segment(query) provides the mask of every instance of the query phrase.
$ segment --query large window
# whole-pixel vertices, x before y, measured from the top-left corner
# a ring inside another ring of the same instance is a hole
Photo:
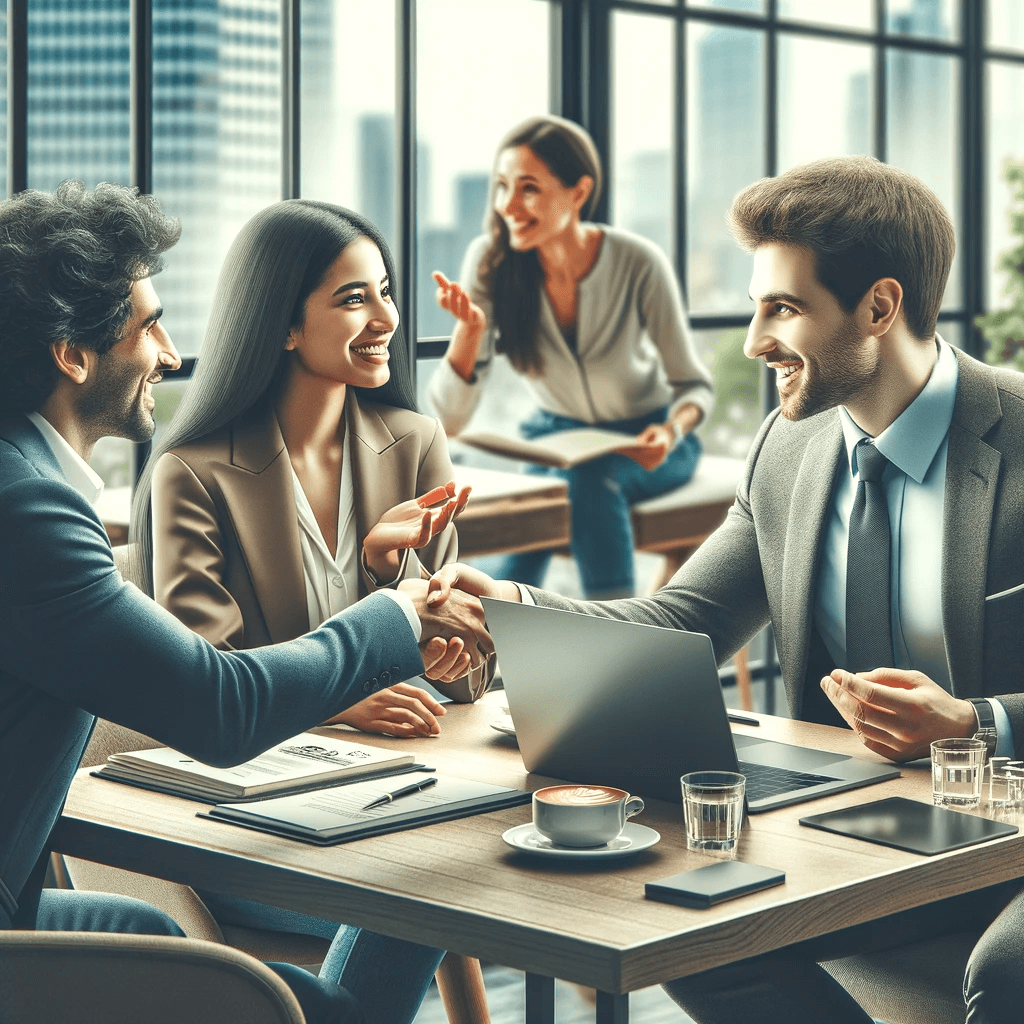
[[[398,255],[406,321],[417,336],[421,386],[442,352],[450,323],[434,304],[431,270],[457,275],[467,243],[482,229],[495,144],[512,123],[534,112],[556,111],[587,125],[601,149],[609,182],[599,216],[658,242],[673,259],[688,301],[698,346],[718,378],[719,408],[703,434],[710,450],[743,453],[772,391],[742,354],[750,260],[730,239],[724,217],[734,192],[752,180],[819,156],[864,152],[904,167],[926,180],[947,205],[957,224],[959,248],[939,327],[954,343],[979,351],[973,317],[1002,301],[995,257],[1011,244],[1004,162],[1024,155],[1024,5],[1016,0],[328,0],[7,0],[0,66],[0,114],[4,121],[2,183],[7,190],[51,186],[65,177],[136,182],[155,191],[184,225],[183,237],[159,283],[168,326],[185,356],[198,353],[219,266],[230,239],[251,212],[283,196],[302,195],[351,205],[379,224]],[[485,415],[505,424],[526,410],[528,401],[508,373]],[[169,388],[160,412],[168,415],[175,401]],[[128,473],[111,463],[112,478]]]
[[[940,330],[953,342],[977,350],[972,318],[981,311],[996,253],[1007,245],[1006,194],[999,171],[991,169],[994,148],[1005,159],[1018,145],[1022,96],[1011,84],[1024,70],[1021,58],[984,49],[982,38],[987,16],[989,46],[1024,48],[1023,5],[942,0],[694,0],[660,5],[613,0],[611,102],[617,120],[642,116],[647,139],[659,142],[660,164],[649,145],[645,154],[649,175],[655,167],[671,168],[669,181],[639,178],[629,164],[634,154],[618,149],[631,134],[612,129],[614,216],[625,218],[627,210],[661,196],[660,223],[674,228],[666,246],[675,256],[701,351],[715,372],[720,402],[711,422],[702,427],[707,448],[725,453],[743,453],[774,390],[741,352],[749,305],[746,295],[751,262],[729,237],[725,216],[734,193],[750,181],[823,156],[871,154],[917,174],[937,192],[958,225],[959,250],[944,301]],[[618,92],[631,72],[656,84],[646,95],[663,95],[668,103],[632,104]],[[990,117],[999,117],[1000,133],[984,133],[985,105],[978,99],[987,74]],[[675,125],[667,148],[656,118],[667,110]],[[984,158],[990,164],[986,220],[979,179]],[[662,70],[673,45],[677,53],[671,75]]]

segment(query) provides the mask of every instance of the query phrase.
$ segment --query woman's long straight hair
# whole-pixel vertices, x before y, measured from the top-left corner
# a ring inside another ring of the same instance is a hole
[[[154,448],[134,493],[130,530],[130,572],[136,583],[152,596],[152,526],[151,495],[153,467],[164,452],[198,439],[230,423],[259,402],[268,400],[283,374],[285,345],[290,330],[303,324],[306,301],[347,246],[360,237],[369,237],[380,250],[393,294],[397,288],[393,260],[384,237],[368,220],[345,208],[312,200],[294,199],[274,204],[255,215],[241,230],[228,251],[218,281],[209,322],[193,376],[175,414]],[[399,325],[390,344],[390,380],[378,389],[354,389],[374,401],[415,411],[417,405],[406,345]]]
[[[495,349],[506,354],[516,369],[526,374],[539,374],[544,366],[537,342],[540,312],[540,291],[543,284],[543,273],[536,250],[516,252],[509,246],[509,233],[504,221],[494,208],[495,173],[492,178],[490,211],[486,226],[492,241],[481,260],[480,279],[491,295],[494,319],[499,335]],[[496,158],[507,149],[526,145],[566,187],[574,187],[585,174],[592,178],[594,186],[580,214],[585,217],[591,214],[600,195],[602,180],[600,159],[592,139],[581,126],[562,118],[548,115],[530,118],[513,128],[499,143]]]

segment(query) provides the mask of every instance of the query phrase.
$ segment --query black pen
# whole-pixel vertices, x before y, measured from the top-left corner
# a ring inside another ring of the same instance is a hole
[[[727,715],[728,722],[753,726],[759,726],[760,722],[754,718],[748,717],[728,710]]]
[[[438,779],[434,776],[401,788],[393,792],[385,794],[366,805],[362,810],[367,810],[379,806],[388,804],[397,798],[423,790],[437,783]]]

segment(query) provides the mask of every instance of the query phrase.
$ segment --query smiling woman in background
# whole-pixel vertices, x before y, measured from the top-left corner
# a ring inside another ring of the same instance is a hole
[[[568,480],[572,511],[572,548],[588,598],[631,596],[635,586],[630,504],[684,484],[693,474],[702,446],[691,432],[712,409],[712,379],[695,352],[674,270],[655,244],[628,232],[581,219],[593,209],[601,188],[601,167],[593,141],[580,126],[555,116],[534,117],[511,130],[499,145],[493,180],[489,232],[472,243],[463,262],[460,285],[435,272],[438,302],[456,317],[449,349],[431,381],[431,396],[449,436],[458,434],[473,415],[495,352],[504,353],[532,390],[540,409],[520,427],[527,439],[589,425],[636,435],[637,443],[630,456],[611,454],[566,471],[534,469],[530,472],[557,472]],[[495,575],[540,587],[551,553],[533,552],[511,556]]]
[[[246,224],[228,251],[196,371],[135,492],[132,527],[141,580],[174,615],[219,648],[241,649],[298,638],[369,592],[429,573],[457,554],[453,520],[466,503],[468,488],[457,494],[443,431],[437,421],[416,412],[407,353],[392,295],[393,265],[385,241],[371,223],[350,211],[321,202],[289,200],[264,209]],[[356,995],[372,1023],[411,1021],[443,954],[439,951],[345,927],[338,935],[324,965],[323,976],[340,981]],[[432,735],[445,709],[424,690],[383,674],[366,685],[367,698],[331,721],[398,736]],[[481,658],[456,639],[424,650],[426,673],[457,700],[473,700],[485,690],[493,663],[466,670]],[[200,893],[218,921],[333,937],[338,925],[254,903]]]

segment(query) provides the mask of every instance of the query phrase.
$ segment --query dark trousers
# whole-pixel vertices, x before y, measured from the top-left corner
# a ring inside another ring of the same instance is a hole
[[[1012,882],[917,908],[786,947],[780,950],[670,982],[663,987],[697,1024],[773,1024],[784,1021],[788,1024],[872,1024],[872,1019],[818,963],[856,954],[888,950],[914,941],[946,934],[969,932],[980,936],[969,963],[965,983],[965,1017],[969,1024],[1020,1024],[1024,994],[1024,893],[1019,882]]]

